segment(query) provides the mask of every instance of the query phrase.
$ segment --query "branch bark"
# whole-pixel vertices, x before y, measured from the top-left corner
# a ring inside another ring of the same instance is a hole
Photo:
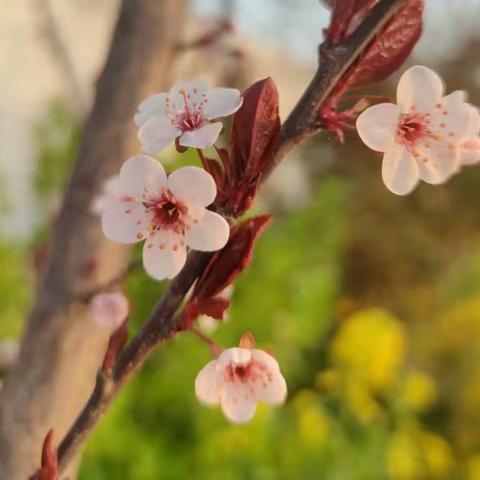
[[[129,258],[129,249],[107,242],[101,232],[98,218],[90,213],[90,204],[105,180],[118,171],[122,162],[136,150],[135,133],[132,119],[139,103],[149,94],[168,85],[168,74],[174,58],[183,20],[184,0],[123,0],[108,57],[98,81],[94,105],[85,125],[83,138],[61,211],[56,222],[49,255],[22,343],[19,360],[6,381],[0,395],[0,479],[23,480],[33,473],[38,463],[43,438],[52,426],[60,438],[64,435],[89,397],[95,382],[95,375],[106,348],[107,336],[91,326],[86,306],[79,299],[98,285],[105,284],[125,271]]]
[[[111,375],[106,377],[103,371],[99,373],[98,381],[89,401],[58,448],[59,463],[61,471],[68,465],[72,455],[85,439],[113,400],[118,392],[128,381],[158,343],[174,334],[179,327],[176,313],[187,293],[206,266],[212,254],[191,252],[183,270],[171,283],[142,328],[121,355]],[[313,79],[295,108],[282,126],[282,132],[276,156],[275,167],[293,145],[303,142],[318,131],[316,114],[321,105],[335,88],[342,76],[355,62],[377,33],[389,20],[405,0],[381,0],[376,6],[355,33],[344,42],[332,46],[325,42],[320,48],[320,65]],[[272,169],[261,180],[266,180]]]

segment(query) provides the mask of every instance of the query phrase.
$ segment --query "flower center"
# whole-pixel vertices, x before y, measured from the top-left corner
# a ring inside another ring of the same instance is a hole
[[[177,233],[184,233],[186,225],[186,218],[188,211],[187,206],[182,202],[178,200],[165,188],[160,195],[151,198],[143,202],[143,205],[146,211],[152,214],[151,226],[153,230],[171,230]]]
[[[251,374],[253,363],[252,361],[247,364],[243,365],[233,364],[228,365],[225,371],[225,380],[232,382],[238,381],[243,382],[247,382]]]
[[[430,127],[431,122],[430,118],[432,116],[428,113],[418,113],[412,112],[401,116],[397,127],[396,136],[396,141],[408,149],[412,148],[421,138],[434,138]]]
[[[203,107],[206,101],[206,95],[203,93],[201,101],[192,101],[192,95],[181,89],[180,94],[183,100],[183,110],[177,111],[174,114],[172,118],[172,124],[183,131],[189,131],[197,129],[204,125],[206,121],[202,113]],[[193,94],[198,94],[197,90],[194,88]]]

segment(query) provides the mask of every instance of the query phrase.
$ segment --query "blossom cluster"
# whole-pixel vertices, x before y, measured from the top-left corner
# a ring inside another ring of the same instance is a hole
[[[213,251],[221,249],[229,239],[229,225],[223,217],[207,208],[215,201],[217,190],[214,178],[202,168],[191,166],[180,168],[167,176],[163,166],[152,156],[176,140],[181,146],[201,149],[213,146],[222,128],[221,122],[211,120],[231,114],[241,107],[242,99],[239,90],[227,88],[209,88],[204,82],[186,82],[173,86],[169,92],[156,94],[142,102],[135,117],[142,152],[124,163],[117,178],[109,183],[105,194],[96,205],[102,216],[102,227],[106,238],[119,243],[130,244],[145,240],[143,251],[143,261],[145,269],[153,278],[160,280],[176,276],[185,265],[187,248],[202,251]]]
[[[231,248],[226,247],[227,254],[214,257],[208,271],[214,276],[217,263],[221,268],[220,277],[227,276],[222,282],[229,281],[244,268],[255,237],[268,219],[259,217],[240,224],[231,234],[229,225],[223,216],[209,209],[217,197],[217,185],[213,176],[203,168],[188,166],[180,168],[168,175],[162,165],[153,156],[173,142],[180,148],[194,148],[198,150],[214,146],[223,126],[217,119],[231,114],[240,108],[243,100],[238,90],[227,88],[209,88],[204,82],[185,82],[174,86],[169,92],[156,94],[141,103],[135,117],[141,149],[140,153],[124,162],[118,175],[105,183],[103,194],[98,197],[93,206],[94,212],[101,215],[103,232],[108,239],[125,245],[143,241],[143,265],[149,275],[158,280],[175,277],[184,266],[188,248],[201,251],[215,251],[223,249],[229,240],[239,238],[244,240],[242,247],[234,249],[238,255],[231,255]],[[247,335],[241,339],[240,348],[227,349],[202,369],[195,382],[196,394],[201,401],[208,404],[220,404],[225,415],[233,422],[241,423],[252,419],[258,401],[274,404],[282,403],[286,395],[286,384],[275,359],[264,351],[253,348],[253,336]],[[96,294],[90,305],[92,320],[98,325],[117,331],[128,314],[128,301],[120,292]],[[200,312],[207,307],[218,317],[220,313],[214,306],[221,302],[221,317],[229,300],[220,301],[216,291],[199,279],[188,312]]]

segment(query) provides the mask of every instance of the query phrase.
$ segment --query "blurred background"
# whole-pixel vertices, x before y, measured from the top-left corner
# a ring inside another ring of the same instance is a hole
[[[435,187],[423,184],[408,198],[394,197],[381,183],[380,158],[360,144],[355,134],[347,134],[344,146],[326,132],[289,156],[272,178],[255,207],[255,213],[272,212],[276,219],[259,241],[252,264],[234,287],[229,319],[222,325],[203,318],[200,327],[223,346],[233,346],[245,330],[253,331],[260,347],[273,348],[289,384],[289,398],[283,409],[262,408],[248,426],[230,426],[219,411],[198,405],[193,392],[194,377],[210,357],[207,347],[185,333],[158,350],[105,417],[87,445],[80,472],[80,480],[132,479],[265,480],[329,479],[352,480],[480,479],[480,168],[469,167],[445,186]],[[35,287],[36,270],[75,155],[84,116],[89,109],[95,79],[103,63],[118,8],[118,0],[35,0],[0,4],[0,376],[13,358]],[[251,1],[192,0],[185,35],[187,43],[225,17],[235,25],[211,47],[180,52],[175,72],[175,78],[206,78],[213,83],[243,88],[261,77],[272,75],[280,91],[282,117],[286,116],[315,70],[316,50],[329,12],[316,0],[267,0]],[[467,89],[472,103],[480,104],[480,0],[426,0],[425,32],[410,61],[437,69],[445,79],[448,90]],[[133,307],[132,331],[141,324],[164,287],[136,271],[126,284]],[[188,154],[178,155],[172,149],[159,158],[169,168],[196,160]],[[393,96],[398,75],[389,81],[360,94]]]

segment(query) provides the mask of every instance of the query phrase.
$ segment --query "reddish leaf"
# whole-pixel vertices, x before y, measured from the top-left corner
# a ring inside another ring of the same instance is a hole
[[[53,443],[53,428],[47,434],[44,441],[42,448],[41,461],[41,468],[37,472],[37,473],[30,477],[30,480],[59,480],[58,464],[57,453]]]
[[[233,115],[231,138],[229,154],[222,157],[225,169],[225,205],[234,215],[238,215],[248,209],[255,195],[260,176],[273,159],[280,132],[280,121],[278,107],[278,94],[275,84],[270,77],[251,85],[244,93],[242,107]]]
[[[335,43],[343,39],[348,29],[350,22],[356,11],[361,0],[333,0],[329,3],[332,8],[332,12],[329,26],[326,31],[325,36],[331,42]]]
[[[223,320],[225,312],[228,308],[230,304],[229,300],[218,296],[217,297],[205,299],[204,300],[194,299],[188,303],[185,309],[184,317],[192,320],[196,318],[200,315],[207,315],[218,320]]]
[[[184,315],[185,322],[189,322],[196,318],[199,314],[204,313],[219,319],[223,318],[224,311],[228,306],[228,300],[218,297],[227,286],[232,284],[249,263],[251,259],[255,242],[258,237],[264,230],[271,220],[270,215],[263,215],[248,219],[232,229],[229,241],[223,249],[215,253],[194,288],[192,296],[185,308]]]
[[[405,61],[421,35],[422,29],[422,18],[424,7],[424,0],[409,0],[394,16],[377,36],[359,61],[351,71],[347,81],[348,87],[360,86],[381,81],[396,71]]]
[[[105,354],[103,362],[102,369],[105,372],[111,372],[112,369],[115,362],[121,353],[128,339],[128,319],[126,319],[112,334],[110,338],[106,353]]]
[[[271,216],[267,215],[263,215],[248,219],[232,229],[230,238],[226,246],[212,257],[209,264],[202,275],[199,279],[195,287],[193,296],[201,299],[205,299],[214,297],[224,290],[228,285],[232,284],[235,279],[246,267],[250,261],[253,253],[254,244],[259,235],[263,232],[266,227],[271,220]]]

